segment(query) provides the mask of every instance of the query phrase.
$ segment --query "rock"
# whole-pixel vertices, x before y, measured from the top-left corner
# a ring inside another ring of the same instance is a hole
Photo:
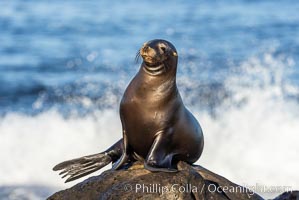
[[[289,191],[291,192],[286,192],[275,198],[274,200],[299,200],[299,191]]]
[[[92,177],[68,189],[56,193],[48,198],[48,200],[58,200],[79,199],[86,200],[113,199],[169,199],[200,200],[204,199],[211,200],[225,200],[229,199],[238,200],[259,200],[264,198],[246,188],[233,183],[226,179],[200,166],[193,165],[193,166],[187,164],[183,162],[179,162],[178,166],[179,172],[175,173],[158,172],[153,173],[143,168],[143,164],[137,163],[127,169],[113,171],[112,169],[104,172],[98,176]]]

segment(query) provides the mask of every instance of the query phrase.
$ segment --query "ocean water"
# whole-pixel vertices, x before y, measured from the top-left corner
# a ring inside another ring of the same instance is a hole
[[[61,1],[5,0],[0,2],[0,179],[0,199],[43,199],[58,190],[72,186],[79,181],[64,184],[58,175],[51,170],[54,165],[65,160],[99,152],[108,147],[121,137],[121,128],[118,112],[119,101],[127,85],[138,69],[140,64],[134,62],[135,54],[144,42],[156,38],[162,38],[170,41],[176,46],[179,56],[178,79],[177,83],[185,104],[201,123],[205,138],[205,148],[202,156],[197,163],[237,183],[252,187],[264,197],[273,197],[284,191],[278,189],[271,192],[262,190],[261,186],[268,188],[278,186],[299,189],[298,159],[299,145],[299,2],[294,0],[280,1],[276,0],[252,1],[247,0],[209,1],[159,1],[155,0],[146,2],[130,1]]]

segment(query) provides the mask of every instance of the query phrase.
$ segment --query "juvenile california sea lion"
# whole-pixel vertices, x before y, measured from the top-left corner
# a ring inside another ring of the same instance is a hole
[[[130,83],[124,94],[120,104],[120,114],[123,130],[123,138],[116,143],[107,150],[101,153],[88,156],[63,162],[55,166],[53,170],[64,170],[60,173],[70,177],[65,182],[71,181],[91,173],[103,167],[111,162],[113,163],[112,169],[118,169],[137,160],[144,162],[144,167],[151,171],[160,171],[173,172],[177,171],[176,167],[177,161],[184,161],[191,164],[195,162],[200,156],[203,150],[204,143],[203,134],[200,126],[196,119],[186,108],[183,103],[176,85],[176,77],[178,57],[175,47],[169,41],[156,39],[145,43],[139,51],[137,57],[141,56],[143,60],[139,71]]]

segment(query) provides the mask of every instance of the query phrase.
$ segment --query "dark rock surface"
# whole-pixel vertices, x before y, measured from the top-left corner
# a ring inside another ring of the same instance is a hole
[[[290,192],[286,192],[275,198],[274,200],[299,200],[299,191],[294,191]]]
[[[48,200],[61,200],[76,199],[81,200],[120,199],[168,199],[201,200],[205,199],[210,200],[225,200],[229,199],[238,200],[258,200],[263,198],[246,188],[233,183],[226,179],[200,166],[191,166],[185,163],[181,162],[178,164],[179,172],[175,173],[169,173],[161,172],[153,173],[144,169],[142,164],[138,163],[135,164],[128,169],[115,171],[111,170],[106,171],[98,176],[92,177],[68,189],[56,193],[48,198]],[[291,194],[287,194],[277,198],[274,200],[280,200],[291,196]],[[297,200],[295,195],[293,199]]]

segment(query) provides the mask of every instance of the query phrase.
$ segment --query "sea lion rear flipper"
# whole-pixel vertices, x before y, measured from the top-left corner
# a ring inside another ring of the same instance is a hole
[[[158,171],[169,172],[175,172],[179,171],[172,165],[173,155],[175,155],[171,153],[169,154],[167,150],[168,146],[169,148],[169,143],[168,145],[170,131],[166,131],[161,131],[156,134],[157,135],[146,159],[144,163],[145,168],[149,170],[154,172]]]
[[[58,174],[63,176],[61,177],[63,178],[69,176],[65,182],[69,182],[77,179],[87,175],[96,171],[102,168],[112,162],[114,162],[118,159],[119,159],[122,153],[122,139],[121,139],[107,150],[101,153],[85,156],[60,163],[53,168],[54,172],[55,171],[63,170]]]
[[[109,164],[112,160],[110,156],[109,156],[105,153],[98,153],[100,154],[96,154],[70,160],[66,161],[63,162],[57,165],[52,169],[55,171],[62,170],[64,170],[59,173],[59,175],[63,175],[62,178],[69,176],[65,182],[73,181],[74,180],[82,177],[96,171]]]

